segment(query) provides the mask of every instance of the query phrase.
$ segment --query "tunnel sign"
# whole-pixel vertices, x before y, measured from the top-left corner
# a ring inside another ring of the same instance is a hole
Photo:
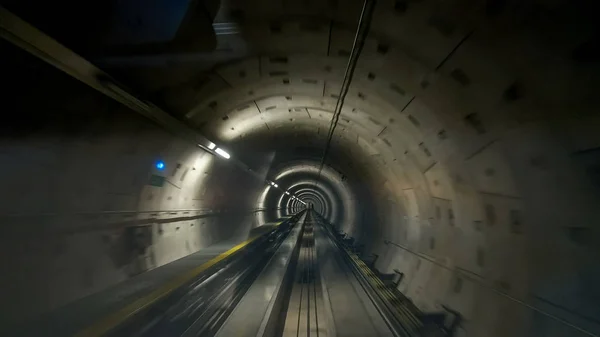
[[[165,181],[165,177],[163,176],[156,175],[152,175],[149,180],[148,184],[154,186],[158,187],[162,187],[163,186]]]

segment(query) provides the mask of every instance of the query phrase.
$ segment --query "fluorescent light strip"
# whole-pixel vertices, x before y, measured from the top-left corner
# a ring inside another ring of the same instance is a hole
[[[228,153],[220,148],[216,148],[215,152],[224,158],[229,159],[230,157],[229,153]]]

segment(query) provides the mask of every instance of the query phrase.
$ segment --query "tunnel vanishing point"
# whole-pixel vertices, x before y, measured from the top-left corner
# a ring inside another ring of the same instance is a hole
[[[315,282],[315,305],[331,314],[310,318],[322,322],[330,316],[327,335],[369,336],[377,334],[344,332],[344,327],[363,327],[362,321],[339,319],[343,314],[336,301],[348,300],[344,309],[372,311],[367,297],[334,294],[346,284],[369,284],[359,268],[364,262],[374,279],[394,278],[387,291],[413,305],[420,323],[437,316],[454,317],[456,324],[443,329],[448,336],[490,337],[521,336],[599,336],[600,330],[600,32],[597,3],[590,1],[530,0],[245,0],[70,1],[2,0],[0,11],[0,78],[3,83],[0,142],[1,227],[0,330],[4,336],[108,335],[132,319],[141,327],[140,312],[179,291],[172,281],[193,271],[195,277],[250,246],[244,258],[259,264],[265,253],[278,254],[296,234],[303,247],[290,248],[290,265],[306,266],[303,282]],[[228,319],[231,323],[258,282],[248,284]],[[270,246],[254,233],[275,224],[292,227],[268,233]],[[381,337],[380,319],[370,318],[370,323]],[[288,316],[295,296],[294,284],[289,292]]]

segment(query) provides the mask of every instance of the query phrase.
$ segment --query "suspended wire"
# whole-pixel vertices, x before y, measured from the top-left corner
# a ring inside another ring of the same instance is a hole
[[[343,80],[332,118],[330,124],[327,137],[319,167],[318,174],[315,183],[315,187],[318,185],[321,175],[323,167],[327,158],[335,130],[339,121],[345,98],[348,92],[358,60],[363,48],[369,29],[376,0],[365,0],[362,9],[353,43],[351,53],[345,71]]]

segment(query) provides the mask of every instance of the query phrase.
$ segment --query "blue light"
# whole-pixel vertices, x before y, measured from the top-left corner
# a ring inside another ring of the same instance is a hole
[[[158,161],[157,163],[156,161],[155,167],[159,170],[163,170],[165,167],[165,163],[162,161]]]

